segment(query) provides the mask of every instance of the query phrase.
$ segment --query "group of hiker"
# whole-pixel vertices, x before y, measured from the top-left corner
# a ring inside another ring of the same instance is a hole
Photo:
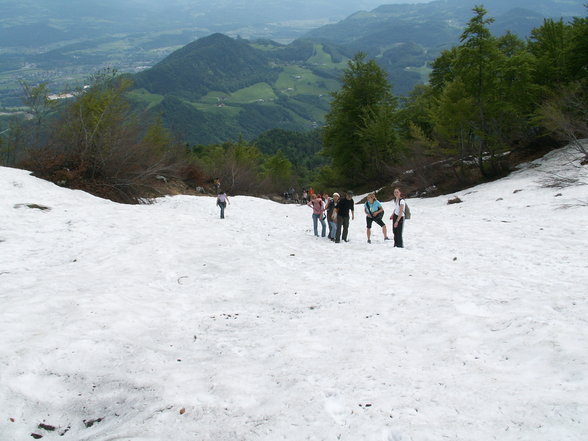
[[[353,193],[349,190],[342,199],[338,193],[334,193],[331,198],[326,192],[322,195],[313,193],[310,197],[310,201],[306,204],[313,209],[312,217],[313,221],[314,235],[318,237],[318,224],[320,221],[322,227],[321,234],[322,238],[326,236],[326,227],[325,220],[327,220],[329,228],[328,238],[338,244],[342,240],[348,243],[348,233],[350,216],[354,220],[354,208]]]
[[[347,191],[342,199],[339,193],[333,193],[332,198],[326,193],[321,195],[313,193],[307,205],[312,208],[312,215],[314,235],[319,238],[318,224],[321,223],[321,237],[327,237],[332,241],[339,244],[341,240],[348,243],[348,233],[350,216],[353,221],[355,204],[353,200],[353,192]],[[366,226],[367,242],[371,244],[371,229],[374,222],[381,227],[383,235],[385,241],[389,240],[387,227],[383,219],[384,209],[382,205],[377,199],[374,193],[368,193],[364,208],[366,219]],[[402,235],[404,222],[406,215],[406,203],[399,188],[394,188],[394,209],[391,216],[393,233],[394,247],[403,248],[403,239]],[[326,232],[326,227],[325,219],[328,223],[328,236]]]
[[[349,222],[355,218],[353,192],[348,190],[343,198],[336,192],[331,196],[327,193],[320,194],[313,191],[308,192],[304,190],[303,202],[312,208],[312,216],[314,235],[319,238],[318,225],[321,224],[321,237],[327,237],[335,243],[348,242]],[[364,208],[366,219],[366,226],[367,242],[371,244],[371,228],[374,223],[380,226],[382,230],[384,241],[390,240],[386,224],[383,219],[384,209],[382,205],[377,199],[374,193],[368,193]],[[403,248],[403,239],[402,235],[404,221],[406,217],[406,203],[399,188],[394,188],[394,209],[391,215],[394,247]],[[220,207],[220,218],[224,220],[224,213],[226,206],[231,203],[225,192],[221,190],[220,179],[214,179],[214,184],[217,195],[216,205]],[[305,201],[308,196],[308,202]]]

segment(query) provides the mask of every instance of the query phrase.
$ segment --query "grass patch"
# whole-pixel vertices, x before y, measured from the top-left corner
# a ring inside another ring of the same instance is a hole
[[[427,66],[422,66],[420,67],[407,67],[406,70],[410,72],[415,72],[419,74],[423,83],[426,84],[428,83],[430,73],[433,72],[431,68]]]
[[[335,80],[326,79],[316,76],[311,70],[295,66],[286,66],[283,70],[275,84],[276,89],[290,96],[294,96],[299,94],[312,95],[318,95],[325,94],[338,88],[340,84]]]
[[[314,44],[314,54],[306,61],[311,64],[324,65],[334,65],[331,55],[325,52],[322,44]]]
[[[244,104],[249,103],[270,101],[274,100],[276,96],[271,86],[266,83],[259,83],[239,90],[230,94],[228,98],[229,102]]]
[[[145,89],[136,89],[126,93],[130,100],[144,104],[149,109],[159,104],[164,99],[164,95],[153,94],[149,92]]]
[[[216,91],[211,91],[204,96],[197,102],[204,105],[217,105],[223,101],[228,101],[230,94],[226,92]]]
[[[199,101],[200,102],[189,102],[189,104],[198,110],[208,113],[213,114],[220,114],[232,118],[236,118],[241,111],[241,108],[237,106],[231,106],[230,104],[220,107],[216,105],[213,105]]]

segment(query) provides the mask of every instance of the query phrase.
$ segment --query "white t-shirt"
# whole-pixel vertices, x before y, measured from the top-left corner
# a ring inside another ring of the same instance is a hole
[[[400,200],[398,203],[396,199],[394,199],[394,214],[398,216],[399,214],[400,216],[400,205],[405,206],[406,204],[404,199],[400,199]],[[404,208],[402,216],[404,217]]]

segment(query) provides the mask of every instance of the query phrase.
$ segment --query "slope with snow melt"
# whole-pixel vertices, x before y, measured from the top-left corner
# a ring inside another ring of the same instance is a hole
[[[220,220],[212,197],[179,196],[162,198],[152,205],[132,206],[115,204],[31,177],[26,171],[0,167],[0,441],[19,441],[36,438],[83,441],[379,440],[390,441],[487,440],[582,441],[588,432],[588,306],[586,296],[588,281],[588,171],[570,159],[574,152],[564,148],[525,166],[507,178],[458,193],[462,204],[447,205],[448,197],[410,200],[413,217],[405,226],[405,250],[383,241],[378,227],[373,229],[372,244],[366,244],[364,215],[359,205],[350,228],[350,242],[338,244],[311,235],[311,209],[242,196],[232,198],[224,220]],[[383,203],[389,216],[393,205]]]

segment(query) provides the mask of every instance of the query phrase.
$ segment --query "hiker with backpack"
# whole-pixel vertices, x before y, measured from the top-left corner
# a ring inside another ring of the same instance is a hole
[[[387,235],[387,228],[385,222],[383,221],[384,209],[380,202],[376,198],[375,193],[369,193],[367,196],[367,200],[364,206],[364,211],[366,215],[366,219],[367,227],[366,231],[367,235],[367,242],[371,244],[371,228],[373,221],[377,224],[382,227],[382,231],[384,236],[384,240],[390,240]]]
[[[403,248],[403,239],[402,235],[404,222],[406,213],[405,212],[406,203],[399,188],[394,188],[394,212],[390,218],[393,222],[394,247]]]
[[[220,218],[224,220],[224,211],[228,203],[230,204],[229,198],[228,197],[224,191],[220,191],[217,196],[216,205],[220,207]]]

